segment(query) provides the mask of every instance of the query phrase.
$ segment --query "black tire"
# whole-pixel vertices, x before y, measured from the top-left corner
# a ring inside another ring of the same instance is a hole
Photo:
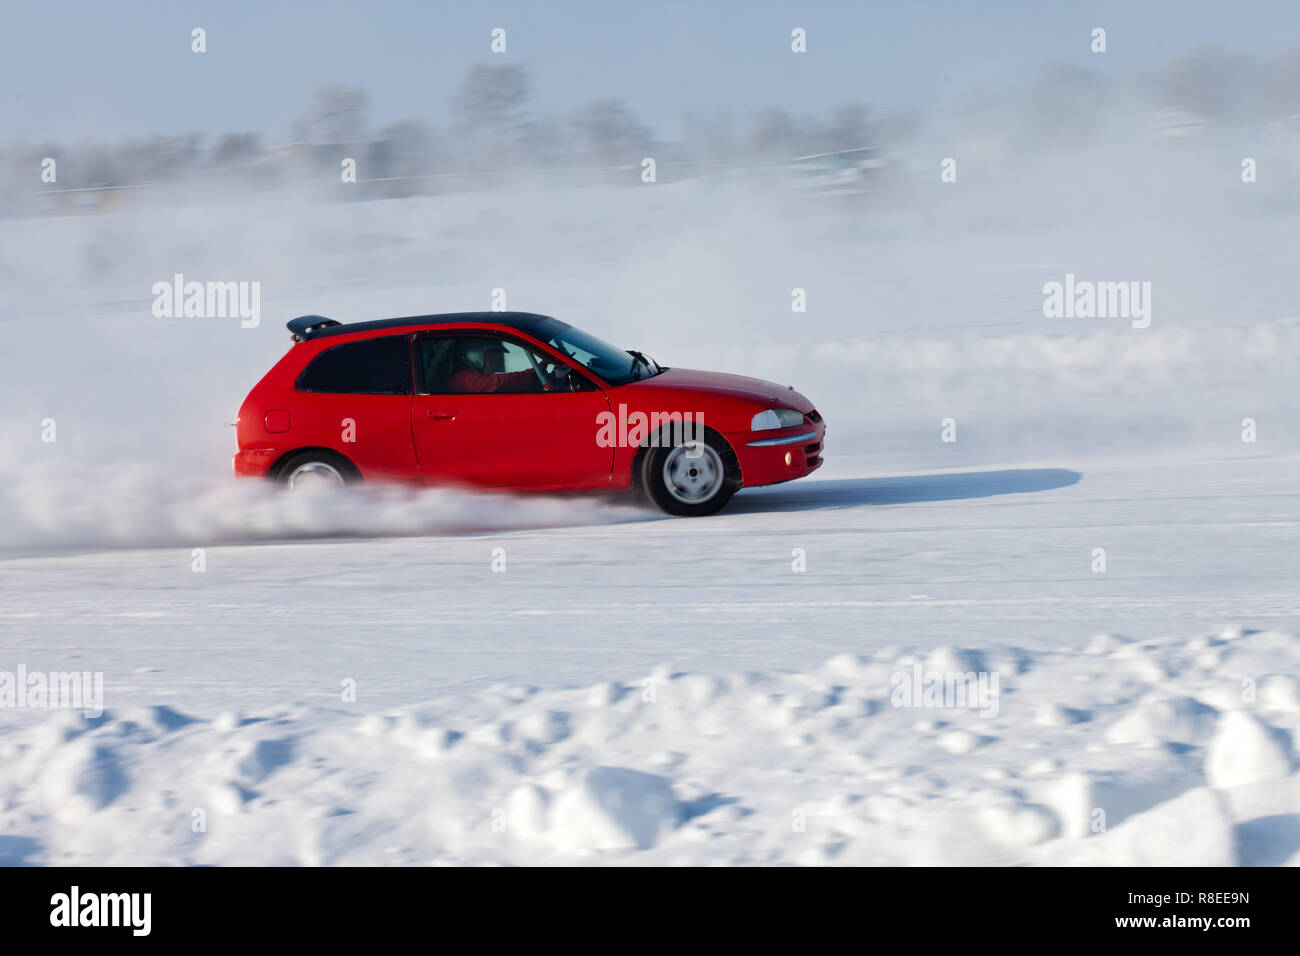
[[[278,462],[272,477],[277,484],[287,489],[293,486],[298,477],[314,473],[322,477],[335,479],[341,486],[360,483],[364,480],[355,465],[344,456],[326,449],[306,449],[288,454]]]
[[[739,473],[734,454],[723,438],[707,430],[703,448],[693,458],[687,453],[692,450],[686,445],[648,448],[641,458],[640,484],[650,501],[666,513],[679,516],[707,516],[715,513],[725,506],[740,485]]]

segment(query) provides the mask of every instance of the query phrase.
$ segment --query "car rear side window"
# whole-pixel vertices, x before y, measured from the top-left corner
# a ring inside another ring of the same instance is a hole
[[[299,391],[360,394],[411,394],[409,342],[407,335],[392,335],[343,344],[326,350],[315,357],[299,376],[296,387]]]

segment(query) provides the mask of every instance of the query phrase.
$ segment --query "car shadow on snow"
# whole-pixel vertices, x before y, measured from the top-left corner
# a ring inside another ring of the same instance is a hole
[[[1026,468],[893,477],[814,480],[746,490],[735,496],[725,513],[788,511],[857,506],[919,503],[1040,492],[1068,486],[1078,482],[1083,474],[1072,470],[1056,468]]]

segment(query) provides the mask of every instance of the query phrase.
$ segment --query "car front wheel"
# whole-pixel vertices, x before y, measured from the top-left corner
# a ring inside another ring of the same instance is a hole
[[[667,513],[682,516],[702,516],[714,514],[726,504],[739,486],[738,476],[729,465],[730,451],[716,436],[708,435],[704,441],[649,449],[643,458],[641,484],[650,500]]]

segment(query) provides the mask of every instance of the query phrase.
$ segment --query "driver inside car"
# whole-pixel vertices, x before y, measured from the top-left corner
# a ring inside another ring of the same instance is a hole
[[[458,368],[446,379],[445,388],[451,393],[483,393],[500,392],[523,393],[543,390],[538,373],[530,370],[504,372],[505,348],[501,341],[468,339],[461,343],[457,354]],[[544,388],[549,391],[555,386],[549,381]]]

